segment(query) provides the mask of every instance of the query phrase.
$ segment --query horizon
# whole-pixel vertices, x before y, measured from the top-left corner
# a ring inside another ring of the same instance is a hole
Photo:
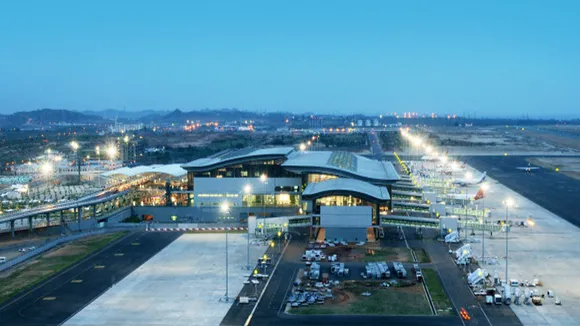
[[[580,63],[575,58],[580,49],[580,22],[575,19],[580,3],[569,1],[554,3],[530,1],[467,3],[461,1],[400,3],[336,1],[331,4],[297,1],[289,4],[264,1],[211,3],[193,3],[178,1],[168,4],[128,1],[121,3],[106,1],[93,4],[62,0],[56,2],[8,3],[0,13],[0,29],[4,31],[1,61],[8,63],[2,70],[0,108],[1,114],[49,108],[77,111],[124,110],[131,112],[148,110],[166,112],[179,108],[184,111],[227,108],[256,112],[277,112],[349,115],[355,114],[376,115],[391,112],[408,112],[467,115],[482,117],[534,117],[579,118],[580,95],[574,87],[580,84]]]

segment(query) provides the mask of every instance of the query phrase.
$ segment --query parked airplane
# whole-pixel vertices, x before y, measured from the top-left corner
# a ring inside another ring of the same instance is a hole
[[[479,179],[455,179],[453,182],[454,185],[463,186],[480,184],[481,183],[484,181],[487,175],[486,172],[483,172]]]
[[[538,170],[541,168],[539,167],[532,166],[528,166],[526,167],[516,167],[517,170],[524,171],[528,173],[532,172],[533,171]]]

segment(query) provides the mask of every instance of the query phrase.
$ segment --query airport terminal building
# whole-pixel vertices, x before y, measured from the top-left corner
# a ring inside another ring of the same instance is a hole
[[[303,215],[308,216],[319,237],[331,239],[344,239],[348,241],[361,241],[377,234],[380,223],[380,215],[389,213],[391,209],[391,185],[400,180],[399,176],[391,162],[375,160],[348,152],[338,151],[299,151],[291,147],[277,147],[273,148],[249,148],[222,152],[209,157],[195,160],[181,166],[187,173],[187,189],[179,192],[187,197],[187,206],[202,211],[216,211],[224,201],[230,205],[233,217],[241,220],[290,215]]]

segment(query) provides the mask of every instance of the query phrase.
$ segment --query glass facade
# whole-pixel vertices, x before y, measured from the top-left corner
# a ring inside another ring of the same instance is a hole
[[[293,173],[286,170],[279,165],[284,162],[281,158],[280,160],[256,161],[245,162],[211,170],[206,172],[188,172],[187,185],[187,190],[193,190],[195,185],[195,177],[229,178],[258,178],[262,175],[265,175],[269,178],[277,178],[296,177],[296,174]]]
[[[306,184],[314,183],[337,178],[337,177],[333,175],[323,174],[308,174],[305,181],[306,181]]]
[[[274,195],[270,194],[262,195],[259,194],[243,195],[242,200],[243,206],[256,207],[260,207],[264,206],[269,207],[300,207],[300,194],[293,194],[281,193]]]

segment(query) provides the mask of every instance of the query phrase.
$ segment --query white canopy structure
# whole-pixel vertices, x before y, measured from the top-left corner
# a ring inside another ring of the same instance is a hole
[[[169,164],[167,165],[156,165],[129,167],[125,167],[117,169],[103,173],[103,176],[126,175],[124,176],[133,177],[141,174],[152,173],[167,174],[176,177],[184,176],[187,172],[182,167],[181,169],[181,164]]]

